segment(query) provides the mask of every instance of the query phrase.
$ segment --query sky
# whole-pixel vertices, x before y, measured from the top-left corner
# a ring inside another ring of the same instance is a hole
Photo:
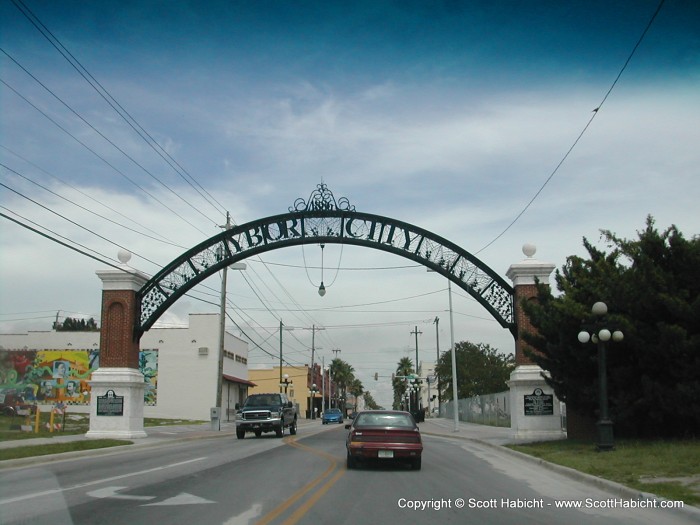
[[[6,0],[0,3],[0,247],[0,333],[48,330],[56,317],[100,317],[101,283],[95,273],[125,248],[134,254],[129,264],[151,276],[183,252],[221,231],[228,210],[235,225],[286,212],[297,198],[307,199],[320,183],[362,211],[411,223],[456,243],[504,277],[510,265],[522,261],[524,243],[537,245],[536,259],[562,267],[570,255],[585,256],[583,237],[605,250],[600,229],[634,239],[650,214],[660,230],[675,224],[687,238],[700,234],[700,125],[700,3],[693,0],[666,0],[656,14],[660,0],[578,1],[197,1],[72,1]],[[416,330],[420,361],[431,361],[451,343],[446,279],[409,260],[372,249],[338,245],[310,245],[273,251],[246,260],[247,269],[228,274],[229,330],[249,341],[250,366],[278,363],[280,319],[288,329],[283,332],[284,360],[296,366],[310,363],[313,332],[316,358],[328,365],[335,356],[346,360],[379,404],[391,405],[391,376],[400,358],[416,356]],[[504,353],[514,352],[514,338],[465,292],[453,287],[454,340],[488,344]],[[188,313],[217,312],[221,277],[212,277],[174,305],[159,321],[166,326],[186,326]],[[97,260],[60,245],[13,220],[95,256]],[[316,291],[322,279],[328,291],[323,298]]]

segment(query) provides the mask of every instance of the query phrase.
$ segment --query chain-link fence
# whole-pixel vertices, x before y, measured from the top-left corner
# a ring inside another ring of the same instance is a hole
[[[504,427],[510,427],[510,420],[509,391],[492,394],[481,395],[465,399],[458,400],[458,416],[461,421]],[[454,418],[454,403],[450,401],[441,405],[440,416],[451,419]]]

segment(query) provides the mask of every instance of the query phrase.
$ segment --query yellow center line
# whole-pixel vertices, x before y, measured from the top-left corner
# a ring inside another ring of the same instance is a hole
[[[317,502],[345,473],[345,470],[340,470],[318,490],[314,494],[314,495],[297,509],[288,519],[283,522],[283,525],[295,525]]]
[[[297,442],[295,437],[290,436],[284,439],[285,443],[289,445],[323,457],[331,462],[329,467],[319,476],[298,490],[290,497],[256,522],[256,525],[267,525],[277,518],[290,507],[296,503],[303,497],[337,469],[338,465],[337,458],[325,452],[319,451]],[[319,498],[315,495],[289,518],[285,523],[291,525],[297,521]],[[345,471],[341,471],[328,482],[327,485],[319,489],[319,494],[325,493]],[[300,509],[305,509],[301,513]]]

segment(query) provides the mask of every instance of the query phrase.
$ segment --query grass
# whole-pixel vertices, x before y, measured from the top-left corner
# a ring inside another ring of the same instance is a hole
[[[61,453],[105,448],[132,444],[132,441],[111,439],[94,439],[74,442],[24,446],[5,449],[0,449],[0,461],[48,455]]]
[[[664,441],[618,440],[614,451],[598,452],[591,443],[572,440],[564,440],[523,445],[511,445],[512,449],[589,474],[620,483],[629,487],[660,496],[672,500],[683,500],[686,504],[700,505],[700,440]]]
[[[48,413],[41,413],[38,433],[22,431],[19,430],[19,424],[26,424],[25,417],[16,417],[0,416],[0,441],[23,440],[38,438],[52,438],[57,436],[85,434],[89,429],[89,414],[68,414],[65,419],[54,421],[61,423],[62,428],[52,433],[46,428],[50,418]],[[133,443],[127,440],[101,439],[91,439],[65,443],[55,443],[36,445],[19,446],[6,449],[0,449],[0,461],[68,452],[112,447],[125,445]],[[145,427],[172,425],[199,424],[204,422],[198,420],[145,418],[144,423]],[[33,418],[31,424],[34,429]]]

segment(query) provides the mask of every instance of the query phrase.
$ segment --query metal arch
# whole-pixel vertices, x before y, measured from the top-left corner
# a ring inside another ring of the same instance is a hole
[[[433,233],[408,223],[377,215],[357,212],[350,205],[344,209],[334,206],[303,209],[261,219],[237,226],[202,242],[171,262],[145,284],[138,294],[141,307],[137,338],[150,328],[167,309],[191,288],[230,264],[267,251],[305,244],[332,243],[357,245],[387,251],[417,262],[445,276],[476,299],[499,323],[516,337],[513,288],[502,278],[477,258],[453,243]]]

